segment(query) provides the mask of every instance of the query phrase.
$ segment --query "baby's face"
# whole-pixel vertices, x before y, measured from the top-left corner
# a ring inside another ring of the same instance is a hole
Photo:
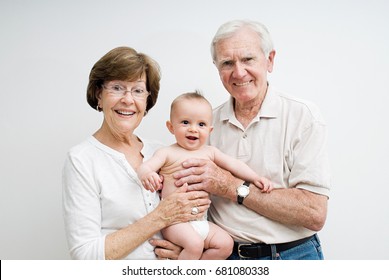
[[[184,99],[179,102],[174,108],[174,110],[171,115],[171,129],[169,128],[170,132],[174,134],[177,142],[180,146],[188,150],[197,150],[207,144],[208,137],[212,130],[212,109],[207,102],[203,100],[191,99],[190,100]]]

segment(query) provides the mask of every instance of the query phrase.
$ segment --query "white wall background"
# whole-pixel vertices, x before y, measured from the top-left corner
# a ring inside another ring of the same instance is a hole
[[[228,98],[210,58],[209,43],[219,25],[230,19],[243,18],[258,20],[266,24],[272,34],[277,52],[274,71],[269,78],[274,86],[296,96],[314,101],[321,109],[328,123],[330,135],[329,145],[333,174],[333,188],[329,205],[327,224],[320,234],[327,259],[389,259],[389,190],[387,175],[389,152],[388,120],[389,88],[389,2],[382,0],[356,1],[348,0],[325,1],[199,0],[194,1],[172,0],[145,0],[141,1],[119,0],[104,1],[0,0],[0,232],[0,259],[68,259],[61,209],[61,170],[65,155],[70,147],[82,141],[100,127],[102,116],[87,105],[85,95],[89,72],[93,64],[110,49],[123,45],[131,46],[154,57],[161,65],[163,76],[159,102],[144,121],[138,132],[144,136],[159,139],[167,143],[173,140],[164,126],[171,100],[180,93],[199,88],[207,96],[215,107]]]

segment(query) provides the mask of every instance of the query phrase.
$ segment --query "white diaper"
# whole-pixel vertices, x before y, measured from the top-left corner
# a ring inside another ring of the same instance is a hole
[[[204,220],[199,220],[201,221],[191,221],[189,222],[198,234],[205,240],[209,232],[209,225],[208,221]]]

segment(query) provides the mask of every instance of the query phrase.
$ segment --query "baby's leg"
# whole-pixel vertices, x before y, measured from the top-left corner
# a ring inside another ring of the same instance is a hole
[[[162,235],[163,233],[164,238],[184,248],[183,249],[177,259],[186,260],[199,260],[203,252],[204,246],[204,241],[198,233],[194,229],[190,223],[179,223],[181,224],[176,224],[168,227],[162,230]]]
[[[205,241],[205,250],[201,258],[201,259],[216,260],[222,260],[226,259],[231,255],[234,243],[232,237],[228,233],[218,226],[210,222],[209,223],[209,233]]]

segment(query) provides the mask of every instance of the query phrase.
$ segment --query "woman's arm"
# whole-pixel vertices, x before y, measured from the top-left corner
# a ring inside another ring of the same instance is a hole
[[[105,246],[105,255],[106,259],[120,259],[126,256],[141,244],[145,242],[153,236],[157,232],[166,227],[176,223],[187,222],[191,220],[197,219],[202,217],[210,204],[207,193],[200,191],[190,192],[186,192],[186,186],[178,189],[173,193],[161,201],[157,208],[149,214],[135,223],[108,235],[107,234]],[[197,205],[201,213],[195,215],[191,214],[191,208]]]
[[[102,223],[100,193],[99,187],[96,183],[94,177],[93,168],[90,168],[90,163],[80,160],[76,157],[70,157],[66,160],[63,172],[63,209],[65,224],[66,236],[68,241],[71,257],[74,259],[110,259],[123,258],[154,235],[158,231],[162,228],[169,225],[180,222],[184,222],[201,217],[210,204],[209,196],[205,191],[186,192],[186,187],[178,188],[177,191],[167,198],[160,202],[156,209],[134,223],[105,236],[102,232]],[[191,215],[191,208],[197,205],[201,213],[197,215]],[[143,207],[141,201],[138,207]]]

